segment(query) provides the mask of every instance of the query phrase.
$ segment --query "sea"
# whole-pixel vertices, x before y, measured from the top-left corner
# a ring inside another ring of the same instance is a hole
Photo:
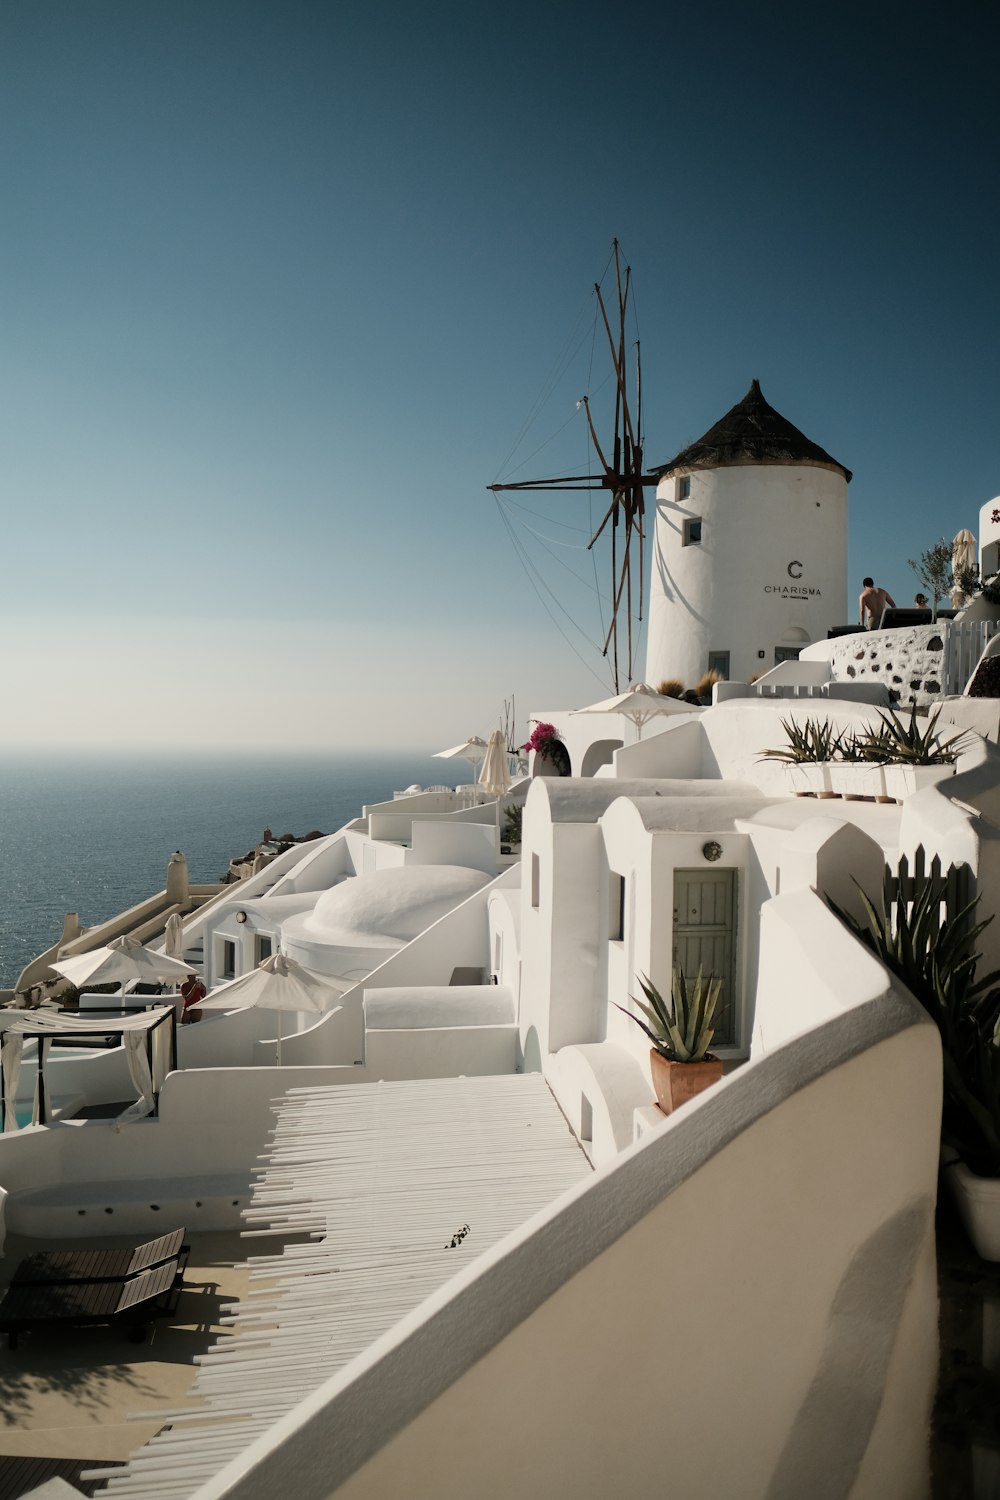
[[[77,911],[84,926],[96,925],[164,888],[168,856],[178,848],[185,854],[193,882],[222,880],[232,858],[251,851],[268,827],[275,836],[335,831],[360,813],[363,805],[385,800],[413,785],[458,785],[474,779],[465,761],[433,759],[423,749],[292,755],[285,753],[100,754],[62,750],[0,752],[0,987],[13,987],[24,965],[59,939],[66,911]]]

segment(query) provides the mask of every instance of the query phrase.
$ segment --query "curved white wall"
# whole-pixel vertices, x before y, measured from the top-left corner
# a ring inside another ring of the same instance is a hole
[[[709,667],[709,652],[730,651],[730,679],[745,680],[775,665],[775,648],[803,646],[824,637],[831,626],[844,623],[847,595],[847,484],[841,472],[809,465],[748,464],[690,473],[690,496],[681,500],[679,475],[669,475],[658,486],[649,611],[645,679],[655,686],[664,677],[678,677],[691,687]],[[684,545],[685,521],[701,520],[702,542]]]
[[[979,557],[981,570],[984,577],[989,577],[1000,569],[1000,495],[984,504],[980,509],[979,528]]]

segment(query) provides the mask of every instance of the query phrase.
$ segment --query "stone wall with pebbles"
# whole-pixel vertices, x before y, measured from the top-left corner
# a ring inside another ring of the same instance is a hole
[[[829,660],[836,681],[881,682],[888,688],[891,704],[907,707],[914,700],[919,706],[938,702],[945,692],[945,634],[938,625],[925,625],[870,633],[862,632],[838,638],[830,643]]]

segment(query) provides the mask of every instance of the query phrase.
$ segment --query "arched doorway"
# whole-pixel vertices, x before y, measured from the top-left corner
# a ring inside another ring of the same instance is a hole
[[[593,777],[600,767],[612,763],[614,751],[623,746],[623,740],[619,739],[598,741],[589,746],[584,756],[580,774],[584,777]]]
[[[562,741],[557,738],[546,741],[544,751],[535,753],[532,769],[532,776],[564,777],[572,775],[572,769],[570,755]]]

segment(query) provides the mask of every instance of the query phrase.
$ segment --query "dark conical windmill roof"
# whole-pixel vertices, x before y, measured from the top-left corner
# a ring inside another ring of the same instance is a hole
[[[700,438],[666,464],[654,469],[659,478],[678,470],[696,470],[750,464],[808,464],[837,469],[850,482],[852,473],[778,413],[763,397],[758,381],[754,379],[745,397]]]

